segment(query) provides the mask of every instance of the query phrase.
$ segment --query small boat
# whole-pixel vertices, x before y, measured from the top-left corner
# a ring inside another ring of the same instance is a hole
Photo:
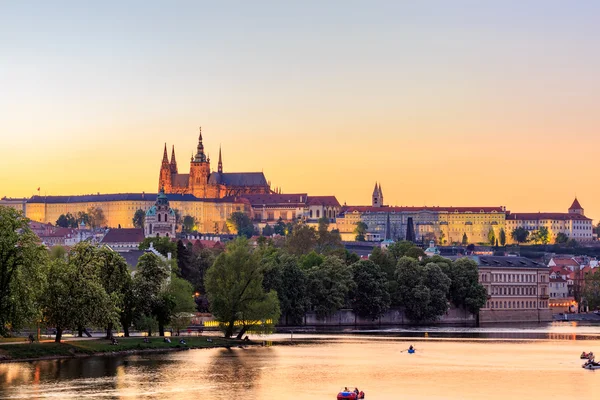
[[[593,359],[594,357],[594,356],[593,352],[586,353],[584,352],[580,355],[580,359]]]
[[[590,360],[588,361],[582,365],[582,368],[587,369],[593,370],[600,369],[600,363]]]
[[[348,389],[343,389],[345,390],[340,391],[337,396],[337,400],[358,400],[365,399],[365,397],[364,392],[360,391],[358,395],[353,391]]]
[[[408,349],[408,353],[411,354],[415,353],[415,349]]]

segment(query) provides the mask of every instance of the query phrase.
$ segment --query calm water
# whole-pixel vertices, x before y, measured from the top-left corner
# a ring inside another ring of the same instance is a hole
[[[579,353],[591,350],[600,355],[600,328],[559,325],[544,330],[551,339],[497,339],[486,337],[470,339],[433,338],[425,339],[369,335],[353,336],[313,336],[319,343],[259,348],[195,350],[157,355],[120,357],[104,357],[9,364],[0,364],[0,398],[186,399],[191,397],[211,399],[334,399],[341,386],[356,386],[365,391],[367,399],[503,399],[512,398],[548,399],[597,398],[600,390],[600,371],[582,370]],[[400,352],[410,344],[416,345],[417,353],[412,355]],[[534,335],[540,334],[540,329],[532,329]],[[532,332],[518,330],[525,336]],[[297,340],[306,336],[293,335]]]

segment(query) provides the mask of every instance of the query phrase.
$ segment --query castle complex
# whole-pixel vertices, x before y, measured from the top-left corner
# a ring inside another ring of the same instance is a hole
[[[173,146],[170,162],[168,158],[166,143],[164,150],[162,162],[160,170],[158,190],[163,190],[167,194],[190,194],[198,198],[221,198],[229,196],[239,196],[247,194],[267,194],[271,193],[270,185],[262,172],[224,173],[221,150],[219,150],[218,172],[212,172],[210,166],[210,160],[204,152],[202,133],[200,129],[196,154],[191,158],[189,174],[179,173],[175,155],[175,150]]]

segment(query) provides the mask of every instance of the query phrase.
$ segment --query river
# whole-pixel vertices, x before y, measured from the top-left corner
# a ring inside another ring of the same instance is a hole
[[[591,350],[600,355],[600,328],[557,323],[541,328],[430,329],[366,332],[356,335],[293,335],[297,345],[247,348],[196,350],[171,353],[122,357],[99,357],[19,363],[0,364],[0,399],[46,398],[163,399],[205,398],[210,399],[335,399],[337,392],[344,386],[357,386],[366,393],[366,399],[548,399],[597,398],[600,390],[600,371],[582,370],[579,353]],[[416,355],[402,352],[412,343],[417,349]],[[290,335],[273,335],[273,339],[290,340]]]

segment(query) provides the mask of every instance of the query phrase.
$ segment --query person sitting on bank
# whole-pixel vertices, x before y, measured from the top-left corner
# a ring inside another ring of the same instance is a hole
[[[144,337],[143,342],[146,343],[150,343],[149,339],[147,338],[149,337]]]
[[[182,339],[178,342],[181,344],[184,344],[185,346],[186,343],[184,339]]]
[[[36,340],[35,339],[34,336],[30,333],[28,337],[29,342],[32,343]]]
[[[111,344],[114,345],[118,345],[118,343],[117,339],[113,336],[112,338],[111,336]]]
[[[171,343],[171,340],[167,337],[165,337],[164,340],[164,342],[169,343]]]

